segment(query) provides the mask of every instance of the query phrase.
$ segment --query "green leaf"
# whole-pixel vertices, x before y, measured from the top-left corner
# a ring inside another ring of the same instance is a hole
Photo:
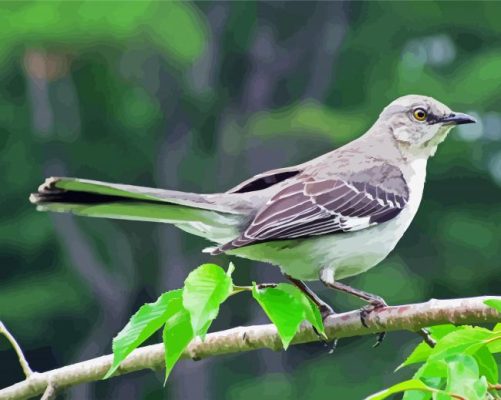
[[[435,389],[440,389],[445,380],[444,378],[447,376],[447,367],[444,361],[431,361],[422,365],[414,375],[412,379],[419,379],[426,385]],[[402,400],[429,400],[432,396],[432,392],[428,391],[409,390],[405,392]]]
[[[499,312],[501,313],[501,300],[497,299],[489,299],[483,302],[490,307],[495,309]]]
[[[427,391],[411,390],[406,390],[402,398],[402,400],[428,400],[432,398],[432,393]]]
[[[432,348],[427,344],[425,342],[421,342],[416,346],[412,352],[403,363],[398,366],[395,371],[396,371],[404,367],[409,365],[426,361],[432,352]]]
[[[180,297],[172,300],[169,306],[169,311],[170,311],[163,330],[163,341],[165,349],[165,364],[166,368],[165,375],[165,381],[166,381],[173,367],[194,336],[189,313],[183,306],[183,299]]]
[[[430,392],[428,393],[433,393],[440,392],[436,389],[432,388],[428,386],[418,379],[412,379],[396,384],[389,388],[372,395],[366,398],[365,400],[382,400],[394,394],[400,393],[406,391],[416,390]]]
[[[269,318],[275,325],[282,341],[284,349],[286,349],[295,335],[301,323],[305,318],[305,308],[302,302],[297,299],[293,294],[288,284],[282,283],[273,288],[258,289],[255,284],[252,290],[253,296],[261,306]]]
[[[485,328],[468,326],[463,329],[452,332],[441,339],[432,351],[429,359],[442,359],[453,355],[462,353],[469,347],[475,344],[481,343],[492,336],[492,332]]]
[[[457,354],[447,359],[448,375],[448,380],[446,390],[447,392],[462,396],[469,400],[484,400],[487,392],[487,383],[485,378],[479,378],[479,369],[475,358],[466,354]]]
[[[438,379],[445,378],[448,376],[447,363],[443,360],[431,360],[422,365],[415,374],[412,378],[418,378],[424,381],[426,380],[427,384],[435,388],[440,388],[437,382],[433,383],[429,383],[434,379]]]
[[[232,291],[233,286],[231,277],[226,274],[222,268],[214,264],[204,264],[199,267],[190,273],[185,281],[185,286],[183,292],[183,306],[190,313],[192,326],[194,334],[203,338],[207,331],[211,321],[215,319],[218,313],[220,304],[225,301]]]
[[[435,340],[439,340],[446,336],[452,332],[463,329],[467,326],[456,326],[452,324],[444,324],[442,325],[438,325],[430,327],[429,330],[431,335]]]
[[[420,367],[413,377],[415,379],[419,379],[428,386],[435,389],[442,389],[445,385],[448,372],[446,363],[442,360],[438,360],[436,361],[428,361]],[[406,400],[413,399],[429,399],[432,393],[419,391],[410,391],[405,393],[404,398]],[[439,396],[435,392],[434,397]]]
[[[327,338],[321,314],[318,307],[300,290],[295,286],[286,284],[279,285],[281,289],[286,291],[298,302],[302,305],[303,309],[303,320],[308,321],[326,340]]]
[[[432,348],[424,342],[418,343],[418,345],[402,364],[399,365],[396,369],[396,371],[404,367],[412,364],[424,362],[430,356],[432,352]],[[429,328],[430,333],[433,339],[438,340],[442,339],[445,336],[452,332],[464,328],[462,327],[457,327],[451,324],[445,324],[443,325],[439,325]]]
[[[486,345],[482,344],[480,345],[474,345],[466,350],[466,354],[471,355],[474,357],[478,365],[480,372],[480,376],[485,376],[490,383],[494,384],[498,382],[498,378],[499,376],[497,363],[492,354],[488,349]]]
[[[166,292],[159,297],[156,302],[143,305],[131,318],[127,325],[123,328],[113,340],[113,350],[114,358],[113,363],[103,379],[109,378],[117,369],[122,361],[136,348],[162,327],[169,315],[172,302],[175,299],[180,299],[182,295],[182,289]]]

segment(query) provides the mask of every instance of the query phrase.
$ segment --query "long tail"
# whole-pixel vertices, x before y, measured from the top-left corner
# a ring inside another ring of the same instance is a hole
[[[64,177],[65,178],[49,178],[39,187],[38,192],[31,194],[30,201],[37,205],[37,209],[42,211],[68,212],[73,214],[94,217],[162,222],[174,224],[184,230],[215,242],[220,243],[237,236],[239,227],[245,222],[248,211],[245,204],[240,204],[234,195],[224,194],[207,195],[166,190]]]

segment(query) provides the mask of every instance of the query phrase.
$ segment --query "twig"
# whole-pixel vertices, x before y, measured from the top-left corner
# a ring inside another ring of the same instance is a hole
[[[436,345],[436,341],[431,337],[430,333],[426,328],[422,328],[417,332],[423,339],[426,344],[428,344],[429,347],[434,348]]]
[[[18,357],[19,362],[24,373],[28,379],[33,373],[26,359],[22,350],[17,342],[11,333],[7,329],[4,324],[0,320],[0,334],[4,335],[11,344],[16,353]]]
[[[501,321],[501,314],[484,304],[485,300],[493,298],[501,300],[501,297],[483,297],[445,300],[433,300],[423,303],[386,307],[368,315],[366,328],[362,325],[358,311],[332,315],[326,318],[325,323],[326,332],[329,339],[366,335],[382,331],[392,332],[402,330],[417,331],[425,327],[447,323],[462,324],[492,323]],[[269,324],[235,328],[208,334],[203,342],[199,339],[193,340],[183,354],[183,358],[199,359],[219,355],[267,348],[277,351],[283,349],[275,325]],[[108,355],[42,373],[34,373],[25,380],[4,389],[0,390],[0,399],[24,399],[44,393],[50,381],[60,389],[82,383],[100,380],[112,364],[113,356]],[[123,363],[115,375],[120,375],[146,369],[162,369],[164,364],[164,344],[157,344],[136,349]],[[303,324],[292,343],[296,344],[319,341],[318,337],[308,324]]]
[[[56,399],[57,394],[55,385],[51,382],[50,381],[44,392],[42,398],[41,396],[41,400],[52,400]]]

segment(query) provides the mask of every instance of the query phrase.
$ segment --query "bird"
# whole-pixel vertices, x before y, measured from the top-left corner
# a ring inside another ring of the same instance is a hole
[[[214,245],[203,250],[212,255],[225,254],[268,263],[279,267],[284,275],[317,305],[324,318],[335,311],[308,287],[306,282],[319,280],[326,286],[355,296],[367,302],[367,307],[361,315],[363,324],[367,313],[387,305],[383,298],[342,283],[343,279],[360,274],[379,264],[395,247],[413,220],[421,202],[426,176],[427,160],[435,154],[438,146],[456,125],[474,123],[476,119],[467,114],[452,111],[448,106],[430,97],[419,95],[408,95],[398,98],[385,107],[373,125],[363,135],[343,146],[302,164],[260,173],[223,193],[202,194],[110,183],[84,179],[61,177],[49,177],[29,199],[42,211],[68,212],[76,215],[169,223],[189,233],[208,239]]]

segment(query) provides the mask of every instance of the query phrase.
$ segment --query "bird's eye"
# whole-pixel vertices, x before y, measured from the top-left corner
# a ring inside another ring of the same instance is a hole
[[[421,122],[427,119],[427,113],[424,109],[420,108],[416,108],[413,112],[413,116],[416,120]]]

